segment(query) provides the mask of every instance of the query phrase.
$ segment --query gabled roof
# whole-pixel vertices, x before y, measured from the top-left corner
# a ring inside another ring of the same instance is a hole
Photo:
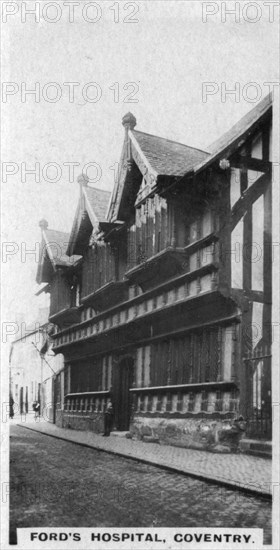
[[[208,148],[211,154],[222,151],[250,129],[255,122],[258,122],[261,117],[269,110],[272,105],[272,94],[269,94],[251,110],[245,115],[233,126],[226,132],[217,140],[213,143]]]
[[[231,154],[239,147],[249,134],[254,132],[263,118],[268,114],[272,104],[272,95],[269,94],[237,123],[209,148],[208,152],[160,137],[135,130],[136,119],[130,112],[122,118],[125,129],[125,137],[120,161],[118,178],[113,191],[108,211],[108,221],[116,221],[121,214],[121,205],[127,188],[131,189],[131,174],[133,170],[134,178],[136,177],[135,166],[139,169],[140,175],[145,178],[144,188],[137,197],[138,204],[156,191],[158,180],[161,179],[161,189],[163,185],[174,186],[177,181],[195,174],[206,168],[212,163]]]
[[[113,189],[108,207],[107,218],[110,222],[117,220],[121,198],[122,197],[128,171],[127,162],[127,141],[125,137],[122,149],[120,160],[118,167],[118,176]]]
[[[48,225],[45,220],[41,220],[40,225],[42,232],[42,239],[40,249],[40,256],[36,279],[38,284],[50,282],[53,272],[60,267],[69,267],[76,263],[80,258],[80,256],[73,256],[69,257],[66,253],[69,242],[69,234],[64,232],[48,229]]]
[[[217,140],[208,148],[211,154],[208,158],[196,166],[194,172],[197,173],[219,158],[228,156],[236,149],[241,146],[246,137],[255,131],[261,121],[272,108],[272,94],[270,93],[260,102]]]
[[[187,171],[208,157],[209,153],[171,140],[134,130],[129,133],[132,140],[132,145],[137,147],[136,143],[137,143],[143,155],[147,160],[150,165],[158,175],[169,176],[182,176]]]
[[[94,214],[97,220],[98,221],[102,221],[106,220],[106,215],[109,201],[111,193],[108,191],[102,190],[97,188],[93,188],[89,186],[84,186],[83,191],[86,197],[86,200],[89,205],[91,210]]]
[[[69,258],[66,253],[66,250],[68,246],[69,238],[69,233],[59,231],[50,229],[45,229],[43,233],[45,243],[46,247],[46,251],[49,255],[50,259],[54,266],[65,266],[69,265]]]
[[[80,185],[80,196],[68,244],[66,251],[69,255],[76,253],[82,249],[90,235],[93,228],[97,226],[100,221],[105,221],[109,201],[111,193],[107,191],[88,186],[88,178],[83,175],[78,178]]]
[[[108,212],[108,217],[110,221],[117,219],[125,187],[129,178],[129,174],[131,167],[127,161],[133,159],[141,174],[147,178],[147,181],[150,176],[155,184],[160,177],[177,178],[182,177],[188,169],[193,169],[195,165],[201,162],[209,156],[207,152],[164,138],[133,129],[137,121],[130,112],[123,118],[123,124],[129,126],[126,133],[121,156],[118,178],[113,191]],[[128,159],[128,151],[130,150],[131,159]]]
[[[42,277],[44,262],[48,261],[53,267],[73,265],[73,254],[82,254],[85,246],[93,229],[99,229],[104,224],[120,224],[119,214],[124,212],[128,203],[128,196],[133,197],[137,196],[138,204],[151,194],[158,191],[158,183],[160,178],[161,189],[177,184],[179,180],[183,182],[183,178],[193,176],[219,160],[228,157],[243,144],[245,140],[257,130],[259,125],[269,116],[272,109],[272,94],[269,94],[227,132],[210,146],[208,152],[160,137],[135,130],[136,119],[130,112],[122,118],[125,129],[125,137],[122,150],[117,181],[110,199],[110,192],[90,187],[88,183],[88,178],[83,175],[78,178],[80,185],[80,197],[70,236],[66,233],[43,229],[45,244],[48,244],[48,251],[40,260],[37,277],[37,282],[48,282],[48,278]],[[57,256],[55,242],[63,253]],[[74,261],[81,257],[74,255]],[[143,187],[139,190],[144,177]]]

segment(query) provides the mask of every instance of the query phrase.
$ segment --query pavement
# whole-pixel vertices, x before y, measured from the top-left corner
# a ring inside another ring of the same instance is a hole
[[[11,422],[23,428],[39,432],[44,435],[50,436],[77,444],[145,463],[154,465],[158,467],[206,481],[249,493],[272,497],[272,462],[264,458],[242,454],[216,454],[205,451],[196,450],[129,439],[111,434],[109,438],[92,432],[61,428],[40,418],[36,422],[31,414],[18,421],[15,417]]]

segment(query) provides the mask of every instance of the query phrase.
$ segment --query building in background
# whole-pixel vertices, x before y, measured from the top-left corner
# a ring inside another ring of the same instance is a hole
[[[48,322],[49,308],[43,310],[39,310],[38,320],[31,326],[27,327],[24,322],[20,323],[19,328],[19,336],[12,342],[10,354],[10,393],[14,403],[14,412],[15,416],[19,414],[23,415],[34,412],[32,406],[35,401],[39,401],[41,409],[41,413],[46,420],[55,421],[53,404],[54,398],[56,376],[64,368],[63,354],[57,354],[56,356],[52,350],[52,340],[51,336],[53,329],[52,325]]]
[[[123,119],[125,134],[117,181],[112,194],[90,187],[86,176],[79,177],[80,197],[70,236],[49,230],[46,222],[42,222],[42,251],[37,283],[45,283],[51,297],[50,321],[56,326],[53,351],[64,355],[65,367],[58,400],[59,422],[62,426],[99,431],[103,429],[103,413],[109,396],[113,398],[115,430],[130,431],[131,436],[157,439],[164,442],[200,448],[214,448],[222,444],[234,447],[237,433],[245,427],[248,438],[271,439],[271,180],[272,101],[269,95],[219,139],[207,152],[136,130],[136,120],[130,112]],[[56,239],[56,249],[61,250],[63,237],[67,244],[58,258],[54,253],[55,245],[50,242]]]

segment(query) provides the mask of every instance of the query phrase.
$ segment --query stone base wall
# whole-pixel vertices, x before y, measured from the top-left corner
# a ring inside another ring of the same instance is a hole
[[[43,418],[49,422],[52,423],[54,422],[54,408],[50,406],[44,410],[43,411]]]
[[[56,421],[56,425],[63,428],[70,429],[85,431],[90,431],[96,433],[104,433],[104,417],[103,413],[99,412],[94,413],[78,412],[57,411]]]
[[[222,418],[205,417],[203,418],[174,418],[152,417],[142,416],[135,414],[130,425],[129,437],[133,439],[188,448],[199,449],[217,452],[235,452],[239,450],[241,440],[244,436],[245,432],[244,422],[239,422],[232,417]],[[56,425],[63,428],[85,431],[90,431],[94,433],[100,434],[104,432],[104,416],[102,412],[71,412],[60,410],[56,410]]]
[[[55,420],[55,424],[59,427],[63,427],[62,422],[63,415],[64,411],[60,409],[56,409]]]
[[[215,452],[233,452],[238,450],[240,441],[244,435],[244,426],[237,422],[232,418],[223,419],[199,418],[187,418],[175,419],[155,417],[154,418],[135,415],[130,427],[130,436],[135,439],[154,442],[157,441],[162,444],[198,449],[203,449]]]

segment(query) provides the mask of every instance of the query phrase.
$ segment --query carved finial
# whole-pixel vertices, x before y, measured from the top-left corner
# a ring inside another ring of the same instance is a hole
[[[224,159],[221,159],[219,163],[219,167],[223,170],[228,170],[230,167],[230,163],[228,159],[222,158]]]
[[[39,221],[39,226],[42,230],[46,230],[48,227],[48,222],[44,219],[43,219]]]
[[[87,175],[82,173],[82,174],[78,176],[77,180],[80,185],[83,186],[87,186],[89,181],[89,179]]]
[[[136,119],[132,113],[130,112],[128,112],[122,119],[122,123],[126,130],[133,130],[136,125]]]

